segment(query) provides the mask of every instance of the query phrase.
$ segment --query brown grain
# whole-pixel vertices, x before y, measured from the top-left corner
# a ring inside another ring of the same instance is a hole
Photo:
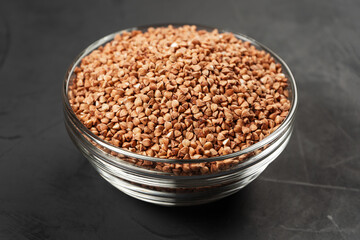
[[[137,153],[159,158],[180,159],[196,159],[229,154],[243,149],[261,140],[275,130],[287,116],[290,108],[289,93],[287,89],[287,80],[280,67],[268,53],[257,49],[248,42],[243,42],[230,33],[220,33],[216,30],[209,32],[187,25],[177,28],[172,27],[150,28],[146,32],[134,31],[118,35],[110,42],[94,51],[82,59],[80,66],[75,69],[76,77],[68,92],[70,103],[76,115],[87,128],[102,139],[114,145]],[[184,165],[179,167],[139,162],[139,165],[153,166],[155,169],[178,174],[196,171],[205,174],[237,163],[232,160],[225,162],[216,162],[200,165]]]

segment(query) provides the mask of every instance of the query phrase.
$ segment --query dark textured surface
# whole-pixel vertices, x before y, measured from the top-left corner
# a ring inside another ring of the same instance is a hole
[[[227,239],[360,239],[360,31],[360,1],[183,1],[33,1],[1,0],[0,6],[0,239]],[[76,55],[90,43],[107,34],[121,29],[139,25],[164,22],[191,22],[224,28],[247,34],[271,48],[287,62],[295,75],[299,91],[299,104],[296,127],[292,139],[283,154],[255,181],[237,194],[215,203],[197,207],[179,208],[165,208],[138,201],[123,194],[102,179],[74,147],[67,135],[63,123],[60,89],[66,69]]]

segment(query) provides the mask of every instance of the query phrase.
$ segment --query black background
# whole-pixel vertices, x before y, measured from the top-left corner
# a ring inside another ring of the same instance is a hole
[[[227,239],[360,239],[360,16],[360,1],[289,1],[285,0],[267,1],[196,1],[192,0],[170,1],[75,1],[71,0],[53,1],[22,1],[0,0],[0,239]],[[195,207],[169,208],[152,205],[128,197],[103,180],[75,148],[68,137],[64,127],[61,100],[61,86],[67,68],[78,53],[92,42],[111,32],[138,25],[167,22],[188,22],[213,26],[247,34],[274,50],[289,64],[297,81],[299,93],[299,105],[294,133],[288,146],[282,154],[258,179],[235,195],[211,204]]]

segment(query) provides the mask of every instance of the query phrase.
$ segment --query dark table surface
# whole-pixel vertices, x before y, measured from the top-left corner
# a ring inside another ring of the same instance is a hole
[[[360,239],[360,16],[360,1],[355,1],[198,1],[189,0],[173,1],[75,1],[71,0],[51,1],[25,1],[1,0],[0,7],[0,239],[227,239]],[[246,34],[265,44],[277,53],[289,64],[297,81],[299,93],[299,105],[295,130],[287,149],[265,171],[259,178],[235,195],[211,204],[194,207],[168,208],[153,205],[130,198],[113,187],[100,177],[73,145],[64,129],[60,90],[66,69],[78,53],[92,42],[109,33],[133,26],[165,22],[189,22],[219,27]]]

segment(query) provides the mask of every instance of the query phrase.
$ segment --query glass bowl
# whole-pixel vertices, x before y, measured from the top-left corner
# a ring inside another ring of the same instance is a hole
[[[289,68],[284,61],[269,49],[255,40],[242,34],[233,34],[238,38],[244,41],[248,41],[258,49],[266,51],[274,58],[276,62],[281,64],[283,72],[288,79],[288,88],[291,107],[288,115],[275,131],[260,141],[240,151],[230,154],[216,157],[185,160],[180,160],[156,158],[138,154],[112,145],[95,135],[81,123],[71,108],[68,97],[68,89],[74,78],[74,70],[80,63],[83,58],[94,50],[112,40],[116,34],[120,34],[125,31],[139,30],[143,31],[150,27],[167,26],[168,24],[163,25],[135,27],[110,34],[93,43],[80,53],[68,70],[64,81],[62,94],[66,128],[71,139],[77,147],[104,179],[123,192],[135,198],[148,202],[161,205],[173,206],[202,204],[220,199],[235,193],[248,184],[261,174],[269,164],[277,158],[287,145],[292,133],[297,105],[297,90],[295,80]],[[159,171],[154,166],[159,165],[168,166],[169,171]],[[197,25],[197,28],[211,31],[215,29]],[[188,173],[175,169],[185,169],[191,169]],[[206,165],[212,171],[202,171]],[[171,24],[176,27],[181,25]]]

